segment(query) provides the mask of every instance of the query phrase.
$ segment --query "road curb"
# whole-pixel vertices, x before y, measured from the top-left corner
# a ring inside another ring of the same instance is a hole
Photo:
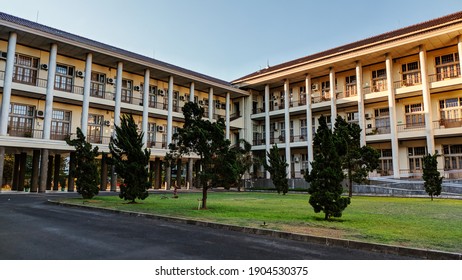
[[[437,260],[462,260],[462,253],[455,253],[433,250],[429,250],[390,245],[375,243],[370,243],[345,239],[340,239],[302,234],[273,230],[247,227],[195,220],[179,218],[152,214],[121,210],[103,208],[96,206],[85,205],[66,203],[59,201],[49,200],[47,202],[68,207],[74,207],[90,209],[135,216],[166,221],[206,227],[217,229],[227,230],[252,234],[305,242],[313,242],[319,244],[323,244],[327,246],[335,246],[381,253],[426,259]]]

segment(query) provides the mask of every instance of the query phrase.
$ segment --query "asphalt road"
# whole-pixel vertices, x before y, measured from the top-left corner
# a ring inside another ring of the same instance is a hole
[[[322,245],[313,243],[301,242],[201,227],[120,214],[60,206],[48,203],[47,199],[77,194],[4,194],[0,195],[0,259],[7,260],[48,260],[52,259],[79,260],[115,259],[119,260],[137,259],[201,260],[205,259],[228,260],[247,259],[252,260],[281,259],[285,260],[296,259],[334,260],[353,259],[365,260],[380,259],[406,259],[405,257]]]

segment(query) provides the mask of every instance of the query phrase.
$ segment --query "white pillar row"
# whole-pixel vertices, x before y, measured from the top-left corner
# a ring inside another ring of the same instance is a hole
[[[230,101],[230,94],[228,91],[226,94],[225,115],[226,127],[225,136],[227,140],[230,140]]]
[[[143,101],[143,107],[142,122],[143,142],[143,147],[145,148],[147,147],[148,131],[148,127],[149,117],[148,113],[149,103],[149,93],[150,75],[150,71],[149,69],[145,69],[145,73],[143,87],[143,97],[142,95]]]
[[[192,102],[194,102],[194,98],[195,84],[194,82],[191,82],[190,87],[189,101]]]
[[[312,101],[311,97],[312,93],[311,80],[311,76],[307,75],[305,80],[306,94],[306,100],[307,104],[306,108],[307,128],[307,144],[308,166],[308,171],[312,171],[311,163],[314,159],[313,152],[313,147],[312,118]]]
[[[461,56],[462,58],[462,36],[459,35],[457,38],[458,42],[457,44],[459,57],[459,62],[460,69],[462,72],[462,59],[460,59]],[[459,76],[461,76],[461,73],[458,73]]]
[[[271,147],[270,144],[270,117],[269,113],[270,105],[269,107],[270,101],[270,86],[271,85],[267,84],[265,85],[265,89],[264,96],[265,102],[264,106],[265,106],[264,110],[265,114],[265,132],[264,130],[265,136],[265,153],[266,153],[269,153]],[[270,178],[270,174],[267,170],[266,173],[266,178]],[[266,162],[268,165],[269,163],[268,157],[265,154]]]
[[[5,70],[4,83],[2,97],[2,101],[0,111],[0,135],[3,136],[7,134],[8,122],[9,107],[11,98],[12,84],[14,67],[15,49],[16,51],[17,34],[12,31],[9,36],[7,51],[7,56]],[[0,173],[0,177],[1,175],[4,173]]]
[[[362,63],[358,60],[356,63],[356,82],[358,101],[358,109],[359,125],[361,129],[360,140],[360,146],[365,146],[366,144],[366,133],[365,114],[365,110],[364,97],[362,89],[362,83],[363,85],[362,78]]]
[[[56,68],[57,52],[57,44],[52,44],[51,46],[48,66],[47,85],[46,94],[46,98],[45,111],[43,125],[43,139],[50,139],[51,130],[51,126],[53,106],[54,89],[55,79]]]
[[[167,126],[167,147],[171,144],[173,135],[173,115],[172,117],[173,109],[173,88],[174,80],[173,76],[169,76],[168,91],[168,107]]]
[[[211,88],[209,89],[208,104],[209,102],[208,109],[208,117],[210,121],[213,121],[214,103],[213,105],[213,88]]]
[[[331,66],[329,74],[330,87],[331,103],[331,119],[332,131],[334,130],[335,122],[337,116],[336,97],[336,91],[335,86],[336,88],[335,77],[335,72],[333,68]]]
[[[427,67],[427,57],[425,47],[421,45],[419,48],[419,56],[421,68],[422,90],[423,105],[424,109],[425,128],[427,147],[427,152],[431,154],[435,154],[435,146],[433,126],[433,119],[431,105],[431,101],[429,85]]]
[[[121,105],[122,84],[123,74],[123,64],[122,62],[118,62],[117,67],[116,86],[115,99],[114,120],[114,125],[120,126]],[[115,135],[115,131],[114,129],[114,133]]]
[[[393,87],[392,64],[392,59],[391,55],[387,54],[386,57],[386,70],[387,80],[388,100],[390,120],[391,145],[392,147],[393,169],[393,174],[394,178],[400,178],[399,161],[399,154],[398,156],[399,148],[397,128],[396,112],[395,97],[395,91]]]
[[[89,106],[89,101],[91,85],[91,81],[92,61],[92,53],[88,53],[86,57],[85,71],[84,80],[83,101],[82,107],[81,122],[81,128],[82,132],[86,137],[87,135],[88,120]]]
[[[285,135],[285,152],[286,160],[288,164],[287,171],[287,178],[291,178],[291,173],[292,169],[291,162],[291,158],[290,137],[290,116],[289,112],[290,94],[289,92],[290,90],[289,80],[287,78],[284,83],[284,103]]]

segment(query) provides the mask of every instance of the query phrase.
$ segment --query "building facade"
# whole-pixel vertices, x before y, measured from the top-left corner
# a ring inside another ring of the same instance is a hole
[[[215,120],[223,116],[226,123],[226,135],[234,144],[242,137],[251,143],[254,156],[263,158],[272,145],[277,144],[288,162],[288,177],[301,178],[313,159],[312,140],[321,115],[327,116],[332,128],[337,114],[343,117],[349,122],[357,122],[362,129],[361,143],[377,148],[380,153],[380,169],[370,176],[387,176],[395,178],[420,177],[422,170],[422,157],[427,153],[439,152],[439,168],[447,178],[462,178],[462,84],[460,56],[462,52],[462,11],[447,16],[397,30],[260,70],[232,82],[228,82],[6,14],[0,12],[0,175],[4,171],[6,156],[14,159],[12,178],[0,178],[0,185],[7,183],[16,191],[29,187],[33,191],[57,190],[59,185],[66,185],[67,190],[74,191],[72,178],[61,184],[59,171],[64,159],[72,169],[73,152],[63,139],[75,136],[77,127],[81,128],[88,141],[98,146],[101,152],[101,189],[116,189],[116,177],[106,163],[109,140],[122,114],[132,114],[145,136],[144,143],[151,151],[150,169],[155,175],[152,184],[155,189],[163,186],[163,161],[175,130],[183,125],[182,106],[186,101],[194,101],[205,108],[204,118]],[[188,183],[178,185],[192,186],[195,158],[187,158],[176,167],[176,178],[183,178]],[[250,174],[256,178],[270,178],[261,166],[255,166]]]
[[[121,114],[132,114],[144,136],[144,143],[151,151],[151,169],[155,175],[152,183],[155,188],[161,188],[162,163],[175,130],[183,125],[182,105],[193,100],[205,108],[204,117],[213,121],[219,118],[226,119],[226,136],[232,140],[243,137],[245,100],[248,95],[246,91],[233,87],[230,83],[179,67],[58,30],[0,12],[0,82],[1,98],[0,121],[0,174],[3,174],[5,157],[14,155],[13,178],[0,178],[0,186],[7,182],[14,190],[22,190],[27,187],[34,191],[58,190],[62,159],[68,160],[72,169],[73,159],[72,149],[65,142],[66,137],[75,137],[77,127],[81,128],[88,141],[98,146],[101,152],[101,189],[108,187],[111,170],[106,164],[109,140],[114,131],[114,126],[119,124]],[[192,185],[194,158],[189,158],[177,166],[178,178],[188,177],[188,185]],[[68,190],[73,191],[73,181],[71,177],[66,185]],[[111,178],[111,189],[116,190],[115,174]],[[28,160],[32,166],[27,180],[26,175]]]
[[[231,82],[251,93],[252,105],[251,121],[253,153],[262,158],[274,143],[281,148],[289,165],[288,172],[290,178],[302,178],[304,170],[309,169],[313,156],[311,143],[321,115],[327,116],[328,121],[333,127],[336,115],[340,115],[349,122],[357,122],[362,129],[361,144],[375,147],[380,153],[380,169],[370,176],[389,176],[395,178],[420,177],[422,172],[422,157],[428,153],[440,153],[439,168],[446,178],[462,178],[462,79],[460,74],[462,47],[462,12],[450,15],[390,32],[267,68]],[[254,167],[254,178],[269,178],[261,167]]]

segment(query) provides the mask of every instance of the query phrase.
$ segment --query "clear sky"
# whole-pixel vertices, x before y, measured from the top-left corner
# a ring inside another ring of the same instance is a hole
[[[393,30],[432,19],[462,10],[462,0],[386,0],[382,1],[368,0],[326,0],[322,1],[302,0],[145,0],[0,0],[0,10],[4,12],[59,29],[118,47],[224,80],[230,81],[265,67],[267,63],[273,65]]]

